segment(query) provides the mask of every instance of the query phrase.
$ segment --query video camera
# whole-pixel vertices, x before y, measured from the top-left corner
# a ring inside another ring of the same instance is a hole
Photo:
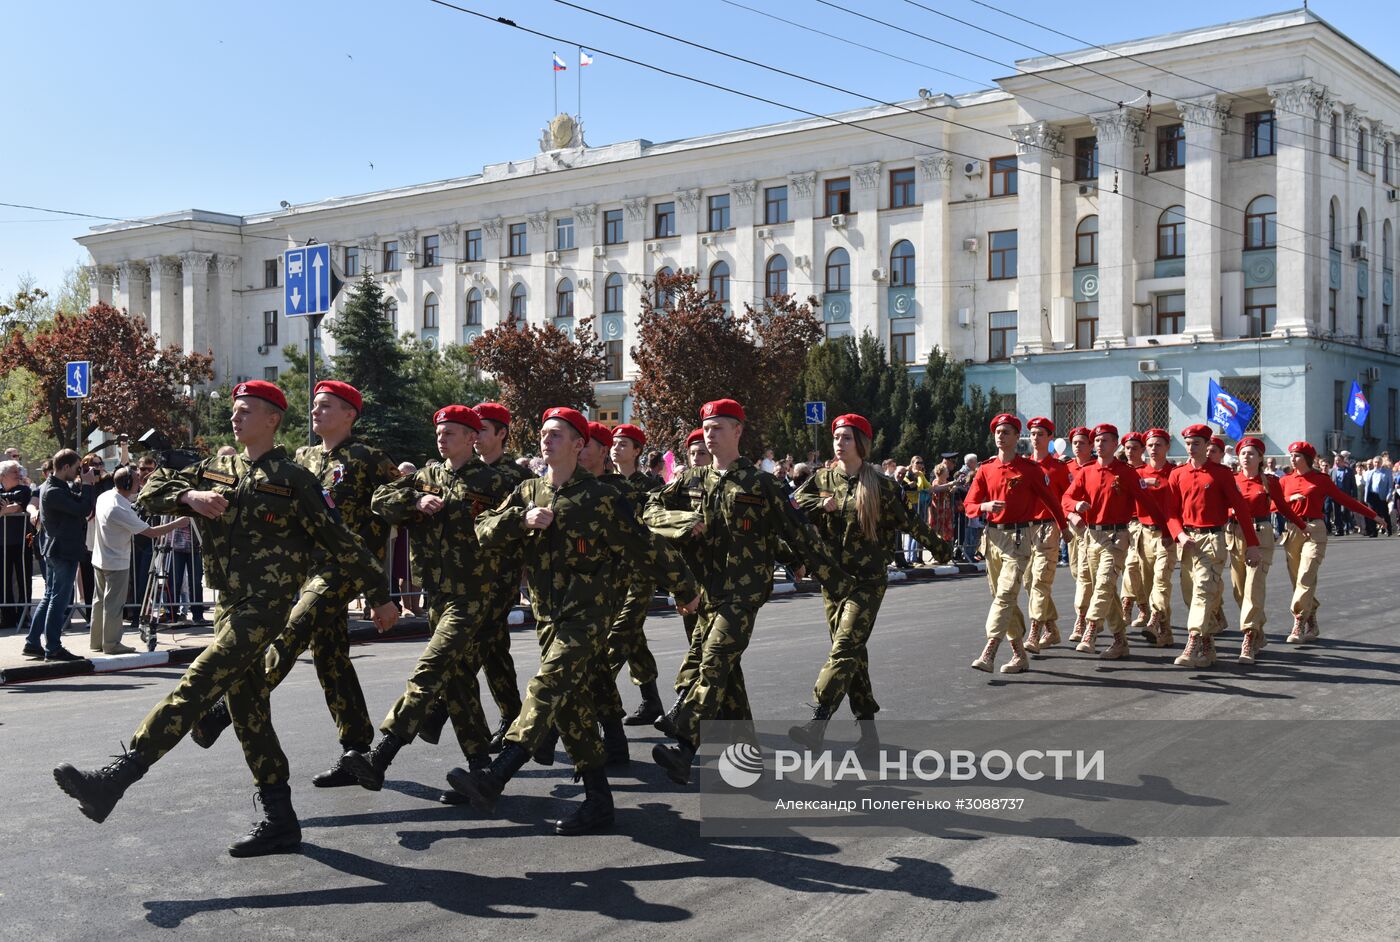
[[[182,470],[200,461],[201,457],[197,452],[187,449],[175,449],[163,434],[153,428],[148,430],[128,446],[132,454],[153,454],[161,467],[177,471]]]

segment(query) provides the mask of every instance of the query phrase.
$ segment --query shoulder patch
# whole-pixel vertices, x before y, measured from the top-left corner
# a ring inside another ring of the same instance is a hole
[[[443,492],[442,488],[438,485],[427,483],[420,483],[416,486],[416,490],[431,495],[440,496]]]
[[[746,494],[735,494],[735,502],[754,505],[761,505],[765,503],[764,499],[758,496]]]
[[[209,469],[205,469],[200,475],[204,479],[231,486],[237,484],[237,478],[233,475]]]
[[[255,490],[259,492],[272,494],[278,496],[289,498],[293,497],[294,493],[293,488],[287,486],[264,482],[255,485]]]

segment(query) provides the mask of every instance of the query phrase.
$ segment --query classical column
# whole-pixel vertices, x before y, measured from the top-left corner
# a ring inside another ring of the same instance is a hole
[[[1052,201],[1056,191],[1055,160],[1060,154],[1063,132],[1043,121],[1009,128],[1018,145],[1018,301],[1017,346],[1026,352],[1039,353],[1053,348],[1053,338],[1048,336],[1047,325],[1053,298],[1052,249],[1056,242],[1059,228]]]
[[[145,298],[147,282],[147,272],[143,262],[136,260],[124,260],[117,265],[120,282],[118,307],[125,310],[130,316],[139,317],[144,322],[148,322]]]
[[[244,312],[235,311],[234,290],[239,258],[231,255],[217,254],[213,260],[214,281],[209,287],[209,305],[212,315],[209,333],[215,356],[215,382],[221,383],[229,380],[234,374],[240,358],[236,356],[235,338],[244,335],[249,326],[242,323],[243,330],[238,329]],[[249,346],[248,338],[244,337],[245,344]],[[255,337],[261,337],[260,332]]]
[[[93,265],[83,267],[88,281],[89,297],[89,305],[94,306],[108,299],[103,297],[102,272],[101,266]]]
[[[951,358],[965,355],[956,350],[956,315],[952,308],[952,260],[954,248],[951,244],[949,197],[948,190],[955,161],[940,153],[917,156],[922,188],[921,240],[916,260],[918,281],[922,283],[917,289],[918,309],[916,357],[921,364],[935,344]]]
[[[1134,215],[1138,172],[1137,152],[1144,123],[1142,111],[1124,107],[1107,113],[1091,116],[1096,127],[1100,163],[1099,178],[1100,225],[1099,252],[1099,340],[1120,345],[1133,333],[1133,308],[1136,260],[1134,248]]]
[[[654,257],[645,248],[650,237],[648,211],[650,205],[647,198],[623,196],[625,245],[620,258],[613,258],[612,265],[619,265],[627,274],[627,283],[624,287],[624,309],[635,314],[631,317],[634,324],[641,309],[641,297],[645,290],[644,283],[649,280],[655,269]],[[600,264],[595,283],[599,286],[597,290],[600,298],[607,272],[607,264]],[[614,247],[609,251],[618,252],[618,248]]]
[[[885,285],[874,281],[872,274],[874,268],[886,266],[885,249],[880,240],[878,219],[881,165],[878,161],[852,166],[851,212],[844,231],[833,229],[828,239],[828,250],[839,245],[845,247],[850,255],[851,307],[851,327],[858,337],[867,329],[888,348],[890,337],[886,318],[882,316]]]
[[[399,245],[399,279],[404,298],[399,302],[398,321],[395,327],[397,333],[409,332],[415,337],[419,336],[422,323],[422,316],[416,271],[420,248],[418,241],[419,234],[417,229],[408,229],[398,232],[395,237]]]
[[[754,230],[761,218],[759,202],[756,198],[757,182],[735,180],[730,183],[732,197],[731,220],[734,230],[734,239],[731,293],[735,308],[739,309],[746,302],[760,308],[763,298],[763,268],[769,243],[756,240]]]
[[[1326,256],[1326,242],[1322,234],[1319,146],[1322,110],[1331,110],[1325,87],[1307,80],[1267,88],[1275,104],[1276,153],[1275,188],[1277,207],[1277,314],[1274,334],[1281,335],[1307,331],[1310,324],[1316,324],[1323,308],[1320,294],[1323,271],[1320,258]]]
[[[817,258],[815,231],[817,223],[815,172],[809,171],[788,174],[788,208],[793,230],[790,244],[792,266],[789,272],[789,289],[792,294],[803,298],[809,293],[820,296],[824,291],[822,260]],[[802,285],[799,280],[806,278],[806,284]]]
[[[439,322],[439,347],[461,342],[461,328],[459,312],[462,308],[462,282],[458,272],[460,259],[462,254],[459,250],[460,224],[443,224],[439,229],[440,249]]]
[[[1183,121],[1186,142],[1185,195],[1184,211],[1186,218],[1186,333],[1205,339],[1219,339],[1222,335],[1221,310],[1221,278],[1224,227],[1237,222],[1225,218],[1223,180],[1224,158],[1222,138],[1230,107],[1215,94],[1178,102]]]
[[[210,353],[212,341],[208,291],[209,287],[209,263],[213,257],[211,253],[191,251],[180,254],[179,259],[182,270],[182,329],[181,346],[186,353]]]
[[[150,318],[151,328],[162,345],[178,345],[183,342],[181,268],[177,259],[157,255],[147,260],[150,277]]]
[[[699,242],[699,234],[701,227],[702,200],[701,191],[696,187],[675,192],[677,212],[675,232],[680,241],[675,253],[676,261],[683,267],[691,267],[696,271],[699,288],[707,287],[707,272],[709,261]]]

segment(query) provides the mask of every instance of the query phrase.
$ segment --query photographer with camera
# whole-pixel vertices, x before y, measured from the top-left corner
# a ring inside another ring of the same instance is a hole
[[[91,470],[81,469],[81,461],[76,451],[64,448],[54,455],[52,473],[42,486],[40,494],[41,550],[46,562],[45,592],[33,614],[23,653],[26,657],[51,661],[73,661],[82,659],[63,648],[61,641],[61,631],[69,619],[77,571],[86,551],[85,543],[87,519],[94,509],[96,476]]]

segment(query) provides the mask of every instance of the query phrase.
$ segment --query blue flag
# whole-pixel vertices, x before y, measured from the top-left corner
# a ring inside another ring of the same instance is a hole
[[[1209,382],[1208,421],[1218,426],[1233,439],[1238,440],[1244,437],[1249,424],[1255,413],[1254,407],[1231,396],[1212,378]]]
[[[1350,392],[1346,416],[1358,426],[1364,426],[1369,413],[1369,404],[1358,382],[1353,380]]]

